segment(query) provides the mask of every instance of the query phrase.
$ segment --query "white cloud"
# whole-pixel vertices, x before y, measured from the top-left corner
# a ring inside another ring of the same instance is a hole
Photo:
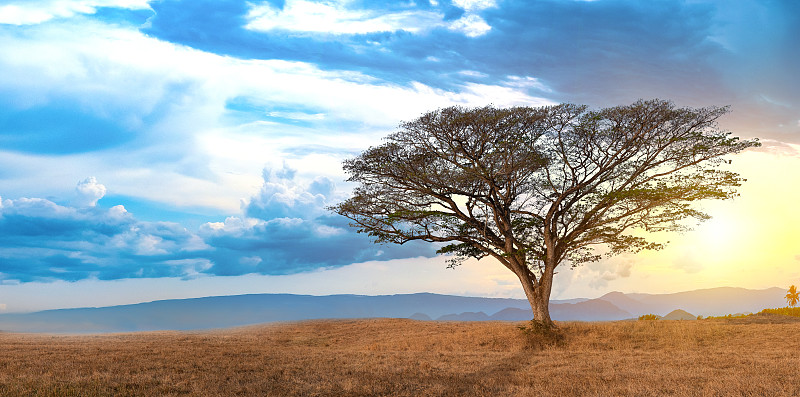
[[[7,244],[0,248],[0,256],[7,269],[0,277],[4,283],[9,280],[20,279],[25,281],[61,279],[73,280],[94,277],[109,279],[131,277],[191,277],[210,268],[211,264],[208,254],[214,250],[199,235],[192,233],[176,223],[164,222],[140,222],[127,213],[122,206],[115,206],[107,210],[97,207],[82,208],[59,205],[46,199],[36,198],[21,198],[14,200],[5,200],[0,217],[0,236]],[[195,255],[191,265],[179,261]],[[164,262],[165,258],[176,262]],[[176,263],[183,266],[171,266]]]
[[[271,117],[283,118],[295,120],[312,121],[322,120],[326,117],[324,113],[317,113],[311,114],[299,112],[287,112],[273,111],[266,114]]]
[[[349,232],[343,228],[333,227],[325,225],[319,225],[314,228],[315,234],[320,237],[328,237],[338,235],[343,235]],[[376,254],[376,256],[380,256],[381,251],[378,250],[379,254]]]
[[[38,24],[56,18],[68,18],[80,14],[95,14],[97,7],[112,7],[130,9],[150,9],[148,0],[49,0],[29,1],[19,1],[0,6],[0,24],[25,25]]]
[[[164,262],[164,264],[172,267],[179,268],[178,273],[182,274],[182,280],[194,279],[203,276],[203,272],[211,268],[214,265],[208,259],[181,259],[179,260],[169,260]]]
[[[559,271],[565,275],[558,277],[557,286],[557,291],[553,291],[556,296],[568,291],[569,287],[574,287],[579,288],[583,285],[592,290],[602,289],[608,286],[609,282],[631,277],[633,267],[639,263],[633,255],[624,255],[605,259],[598,262],[590,263],[571,269],[564,269]]]
[[[53,14],[52,14],[40,9],[25,8],[18,5],[7,5],[3,6],[0,6],[0,23],[7,24],[21,25],[30,24],[34,24],[43,22],[53,18]]]
[[[245,28],[261,31],[279,30],[339,34],[355,34],[375,32],[403,30],[415,32],[425,29],[437,24],[442,18],[441,14],[425,11],[409,11],[393,13],[384,13],[370,12],[363,10],[349,10],[345,8],[347,2],[316,2],[301,0],[287,0],[282,9],[273,8],[270,4],[253,5],[247,16],[249,22]]]
[[[169,252],[162,246],[164,240],[160,237],[151,235],[144,234],[146,235],[138,236],[138,240],[136,244],[136,249],[135,251],[137,255],[164,255]]]
[[[468,12],[480,11],[489,8],[496,7],[496,0],[454,0],[453,4],[460,8],[461,8]]]
[[[496,106],[553,104],[549,100],[526,94],[528,88],[513,78],[495,85],[469,83],[453,90],[442,90],[419,83],[397,85],[359,72],[322,70],[313,64],[275,60],[244,60],[212,54],[157,40],[135,31],[82,20],[80,25],[58,22],[33,28],[25,37],[0,33],[0,87],[14,94],[14,105],[22,110],[61,101],[75,103],[85,111],[119,122],[136,133],[133,144],[82,154],[73,154],[59,158],[0,151],[0,166],[15,171],[4,182],[4,195],[68,196],[75,186],[65,182],[95,175],[117,194],[180,206],[212,207],[234,214],[239,208],[239,200],[257,193],[262,181],[258,173],[267,161],[275,165],[287,160],[307,181],[318,175],[337,180],[342,177],[341,160],[354,150],[360,150],[378,142],[380,137],[393,130],[400,120],[410,120],[431,109],[452,105],[481,106],[492,103]],[[234,125],[224,119],[226,102],[239,97],[250,98],[255,105],[264,107],[264,120]],[[285,148],[307,147],[310,141],[342,152],[301,154],[286,159]],[[268,121],[269,116],[295,119],[312,124],[312,128]],[[342,132],[344,122],[359,126]]]
[[[632,264],[630,263],[621,263],[614,268],[610,269],[603,270],[597,277],[594,281],[589,284],[599,287],[603,287],[607,286],[607,282],[616,280],[620,278],[626,278],[630,276]]]
[[[46,217],[59,219],[75,217],[86,219],[84,215],[79,214],[75,208],[61,206],[51,201],[40,198],[27,198],[23,197],[14,200],[8,199],[4,201],[2,209],[4,213],[24,214],[25,216],[38,217]]]
[[[453,4],[465,10],[466,13],[459,19],[448,24],[447,28],[451,30],[460,32],[469,37],[476,37],[481,36],[487,33],[491,30],[491,26],[481,17],[475,13],[488,8],[497,7],[495,0],[454,0]]]
[[[487,33],[491,30],[491,26],[486,23],[481,17],[475,14],[467,14],[455,21],[454,21],[448,25],[448,29],[460,32],[469,37],[476,37],[481,36]]]
[[[330,200],[335,190],[334,184],[330,179],[323,177],[318,177],[308,185],[300,183],[293,178],[296,171],[284,165],[281,169],[265,169],[263,173],[264,183],[258,195],[253,198],[246,208],[246,213],[253,217],[266,220],[274,218],[289,217],[307,219],[312,219],[326,212],[325,206],[331,204]]]
[[[482,103],[484,105],[490,102],[494,105],[499,107],[510,106],[544,106],[556,104],[552,101],[544,98],[530,96],[525,91],[513,86],[507,86],[470,83],[464,85],[465,90],[462,97],[466,100],[468,106],[476,106]]]
[[[264,222],[256,219],[235,217],[227,217],[224,222],[208,222],[201,226],[201,232],[216,233],[223,233],[235,236],[240,236],[253,229],[253,227],[259,224],[263,224]]]
[[[460,75],[468,77],[483,78],[489,77],[489,75],[488,74],[477,71],[471,70],[463,70],[458,72]]]
[[[258,256],[249,256],[245,257],[241,257],[239,260],[239,263],[247,266],[251,266],[254,267],[263,262],[262,258]]]
[[[528,76],[507,76],[506,81],[504,85],[508,87],[531,89],[533,89],[545,92],[552,92],[552,90],[544,84],[538,79],[534,77]]]
[[[80,182],[79,182],[76,188],[77,197],[75,201],[75,206],[86,207],[91,207],[96,206],[97,202],[106,195],[106,187],[98,182],[95,177],[90,177]]]
[[[485,34],[492,29],[483,19],[473,12],[496,6],[495,2],[490,0],[458,0],[456,4],[468,13],[454,22],[445,22],[443,13],[427,11],[406,11],[390,13],[379,13],[374,11],[347,9],[348,1],[317,2],[302,0],[287,0],[282,8],[276,8],[269,4],[252,5],[247,17],[249,21],[245,28],[258,31],[284,30],[298,32],[340,34],[359,34],[377,32],[403,30],[416,33],[442,27],[462,33],[469,37],[477,37]]]

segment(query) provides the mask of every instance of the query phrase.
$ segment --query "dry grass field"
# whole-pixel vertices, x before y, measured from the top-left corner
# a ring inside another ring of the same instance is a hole
[[[0,396],[105,396],[109,395],[220,396],[458,396],[553,395],[610,396],[621,395],[652,396],[746,395],[751,396],[800,395],[800,322],[795,318],[773,315],[745,319],[690,321],[639,321],[604,323],[560,323],[566,337],[557,345],[540,346],[518,330],[519,323],[446,323],[391,319],[320,321],[246,327],[229,330],[194,332],[162,332],[74,336],[0,333]]]

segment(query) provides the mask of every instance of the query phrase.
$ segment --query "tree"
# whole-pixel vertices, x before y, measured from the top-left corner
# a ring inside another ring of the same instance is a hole
[[[791,285],[785,297],[789,305],[793,307],[797,305],[798,301],[800,301],[800,294],[797,290],[796,286],[795,285]]]
[[[652,100],[598,110],[572,104],[545,107],[479,108],[450,107],[433,111],[400,125],[399,130],[387,136],[383,144],[371,148],[343,164],[350,181],[358,183],[352,197],[330,209],[352,220],[352,225],[373,237],[377,243],[402,243],[419,240],[442,244],[437,253],[450,255],[449,267],[456,266],[466,259],[491,256],[517,276],[534,313],[534,319],[551,328],[549,301],[555,271],[563,262],[575,266],[625,252],[662,248],[661,244],[648,241],[635,231],[688,231],[684,218],[709,219],[708,215],[690,206],[698,200],[732,198],[742,179],[735,173],[724,169],[722,156],[759,145],[756,140],[742,141],[717,128],[716,121],[728,108],[677,108],[669,101]]]

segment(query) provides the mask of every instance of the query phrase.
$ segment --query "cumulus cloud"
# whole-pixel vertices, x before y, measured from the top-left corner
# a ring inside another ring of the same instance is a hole
[[[618,257],[611,259],[605,259],[599,262],[584,265],[579,269],[588,274],[591,279],[588,283],[589,287],[597,289],[606,287],[610,281],[631,277],[631,270],[634,264],[634,260]]]
[[[335,188],[333,181],[325,177],[317,177],[306,186],[294,180],[296,171],[284,165],[281,169],[264,169],[263,174],[264,184],[257,195],[251,199],[245,210],[245,214],[250,217],[267,220],[271,219],[288,217],[295,218],[313,218],[322,214],[327,206]]]
[[[0,214],[0,261],[3,265],[2,276],[4,280],[18,280],[23,282],[37,280],[76,280],[88,278],[110,279],[136,277],[181,276],[180,270],[163,266],[164,261],[176,257],[182,258],[197,250],[198,244],[193,235],[177,224],[163,222],[155,223],[138,221],[121,206],[115,206],[111,208],[63,206],[42,198],[21,198],[13,200],[5,199]]]
[[[467,37],[476,37],[484,35],[491,30],[491,26],[486,23],[486,21],[479,16],[474,14],[468,14],[449,24],[448,25],[448,29],[464,33]]]
[[[312,219],[290,218],[279,218],[267,220],[237,217],[229,217],[223,222],[207,223],[200,228],[199,234],[215,250],[208,255],[215,265],[207,272],[218,275],[235,275],[252,273],[269,274],[288,274],[324,268],[331,268],[371,260],[387,260],[422,256],[435,257],[435,249],[429,244],[414,244],[383,246],[374,244],[369,237],[356,233],[349,228],[347,220],[329,215]]]
[[[453,5],[464,10],[466,14],[446,25],[449,30],[460,32],[471,38],[482,36],[489,32],[493,28],[478,14],[483,10],[498,6],[494,0],[454,0]]]
[[[79,207],[94,207],[100,199],[104,197],[106,193],[106,187],[98,182],[95,177],[90,177],[79,183],[76,188],[77,197],[75,200],[75,205]]]
[[[255,272],[265,274],[285,274],[322,268],[336,267],[368,260],[387,260],[421,256],[430,257],[435,256],[435,248],[428,244],[417,243],[383,246],[374,244],[368,236],[354,232],[347,219],[327,212],[326,206],[332,204],[337,195],[333,181],[325,177],[318,177],[306,182],[299,180],[294,169],[284,165],[279,168],[265,169],[263,173],[264,182],[259,192],[253,196],[244,208],[244,216],[229,217],[223,222],[209,222],[200,227],[199,234],[206,242],[215,248],[213,255],[214,267],[208,271],[216,274],[229,275]]]
[[[106,191],[93,177],[80,182],[77,189],[82,196],[70,205],[64,205],[42,198],[0,199],[0,283],[62,280],[176,277],[189,279],[206,275],[289,274],[343,266],[363,261],[435,256],[435,248],[428,244],[408,244],[401,246],[378,246],[369,237],[354,232],[346,219],[326,212],[324,208],[336,194],[333,181],[319,176],[303,183],[292,168],[284,167],[265,170],[262,190],[243,208],[243,215],[229,217],[221,222],[207,222],[193,232],[176,222],[151,222],[138,220],[121,205],[105,208],[97,205],[97,201]]]

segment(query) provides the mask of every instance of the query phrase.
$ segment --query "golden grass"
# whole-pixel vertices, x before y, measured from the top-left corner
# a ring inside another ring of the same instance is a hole
[[[605,323],[560,323],[566,339],[560,344],[535,349],[515,323],[420,322],[398,319],[315,321],[202,332],[163,332],[73,336],[0,333],[0,396],[97,396],[112,395],[219,396],[242,395],[279,396],[439,396],[570,395],[599,396],[800,395],[800,337],[800,322],[764,318],[759,321],[729,320],[684,321],[636,321]]]

